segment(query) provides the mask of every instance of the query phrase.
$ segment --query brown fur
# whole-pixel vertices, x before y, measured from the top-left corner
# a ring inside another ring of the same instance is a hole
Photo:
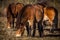
[[[57,21],[58,21],[58,14],[57,10],[53,7],[45,7],[44,10],[44,16],[45,18],[45,14],[48,18],[47,20],[49,21],[50,25],[53,25],[56,20]],[[59,23],[57,23],[57,24],[58,24]],[[55,21],[54,21],[54,20],[55,20]]]
[[[26,26],[27,21],[29,23],[29,27],[31,28],[33,26],[34,21],[36,19],[37,22],[40,22],[42,18],[42,15],[43,15],[42,9],[39,7],[37,5],[35,6],[34,5],[27,5],[23,7],[22,11],[21,11],[20,16],[18,17],[18,20],[21,20],[19,21],[20,24],[19,24],[19,27],[17,31],[20,29],[20,30],[18,34],[22,34],[22,32],[23,30],[22,30],[22,26],[24,28],[24,26]],[[22,30],[22,31],[21,30]],[[21,36],[21,35],[20,36]]]

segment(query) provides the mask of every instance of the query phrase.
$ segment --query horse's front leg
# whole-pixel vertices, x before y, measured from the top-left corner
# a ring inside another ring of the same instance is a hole
[[[29,36],[29,23],[27,22],[26,24],[27,36]]]
[[[6,27],[10,29],[11,27],[11,19],[9,18],[7,18],[7,26]]]

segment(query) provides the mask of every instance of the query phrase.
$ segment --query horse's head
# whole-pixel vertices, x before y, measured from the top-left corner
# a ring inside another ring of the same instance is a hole
[[[25,4],[19,3],[17,3],[16,6],[16,11],[17,13],[21,11],[24,5]]]
[[[16,12],[16,7],[14,3],[13,3],[9,5],[10,9],[10,10],[14,15]]]

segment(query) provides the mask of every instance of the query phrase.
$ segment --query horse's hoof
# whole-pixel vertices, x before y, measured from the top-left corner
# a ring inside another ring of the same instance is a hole
[[[9,29],[12,27],[7,27]]]
[[[21,34],[16,34],[16,37],[21,37]]]

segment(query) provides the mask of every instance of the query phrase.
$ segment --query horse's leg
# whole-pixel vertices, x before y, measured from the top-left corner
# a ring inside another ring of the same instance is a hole
[[[53,26],[51,27],[53,27],[51,31],[53,33],[55,28],[56,30],[58,27],[58,17],[54,17],[56,18],[53,20]]]
[[[56,14],[54,19],[53,22],[53,27],[55,28],[51,30],[53,34],[54,29],[56,29],[58,28],[58,14]]]
[[[18,29],[15,33],[16,38],[17,37],[21,36],[20,29]]]
[[[11,22],[10,18],[7,18],[7,28],[10,28],[11,26]]]
[[[29,36],[31,36],[31,26],[29,26]]]
[[[7,28],[10,28],[11,24],[7,21]]]
[[[54,20],[54,24],[56,29],[58,28],[58,18],[55,18]]]
[[[54,19],[52,26],[52,29],[50,30],[52,34],[53,32],[55,31],[53,30],[58,28],[58,23],[57,19]]]
[[[44,36],[43,35],[43,27],[41,22],[38,22],[38,29],[40,37]]]
[[[29,23],[27,22],[26,24],[27,36],[29,36]]]
[[[34,20],[33,25],[33,32],[32,37],[36,36],[35,35],[36,28],[36,24]]]
[[[15,18],[13,16],[13,27],[11,28],[14,28],[14,22]]]
[[[21,33],[21,36],[23,36],[25,29],[23,26]]]

